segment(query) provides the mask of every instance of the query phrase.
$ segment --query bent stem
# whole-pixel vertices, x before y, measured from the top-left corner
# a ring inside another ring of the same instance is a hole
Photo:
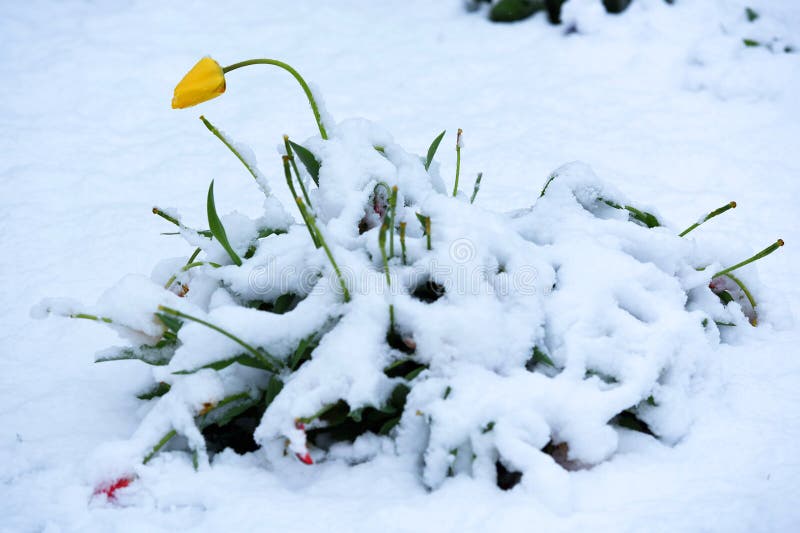
[[[762,258],[772,253],[776,250],[784,245],[784,241],[781,239],[777,239],[777,241],[760,252],[745,260],[732,266],[718,272],[713,275],[712,278],[725,275]]]
[[[192,321],[205,326],[227,337],[238,344],[253,355],[257,360],[261,361],[269,367],[276,369],[282,366],[281,362],[263,351],[255,348],[229,332],[211,323],[175,309],[159,305],[158,310],[169,315]]]
[[[306,96],[312,109],[322,139],[327,140],[328,138],[327,133],[323,125],[318,107],[313,95],[308,85],[301,75],[291,66],[281,61],[272,59],[251,59],[230,65],[222,68],[224,74],[242,67],[258,64],[271,65],[276,66],[285,70],[291,74],[300,85]]]
[[[333,267],[334,270],[338,278],[345,302],[351,302],[350,294],[340,269],[334,258],[332,253],[317,225],[313,216],[307,210],[300,197],[296,197],[295,199],[309,227],[318,238],[320,243]]]
[[[732,201],[727,204],[707,214],[705,217],[691,225],[677,236],[683,237],[690,232],[704,223],[713,218],[737,206],[736,201]]]
[[[724,276],[728,278],[738,285],[745,295],[748,301],[753,309],[754,316],[751,322],[753,326],[757,326],[756,306],[756,302],[753,296],[745,284],[737,277],[730,273],[724,274]]]

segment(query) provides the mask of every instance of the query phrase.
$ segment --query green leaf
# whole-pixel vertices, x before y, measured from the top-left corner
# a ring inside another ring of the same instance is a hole
[[[744,45],[748,47],[756,47],[760,46],[760,42],[756,40],[747,38],[744,38],[743,41]]]
[[[745,7],[745,12],[748,22],[753,22],[758,19],[760,15],[753,9],[749,7]]]
[[[167,393],[171,388],[169,384],[163,382],[159,382],[152,387],[146,391],[137,395],[137,398],[141,400],[150,400],[157,397],[160,397]]]
[[[436,152],[447,130],[444,130],[434,139],[429,148],[427,152],[427,155],[424,166],[426,170],[428,170],[432,162]]]
[[[408,381],[412,381],[414,379],[423,371],[427,369],[427,367],[425,366],[420,366],[420,367],[413,370],[407,374],[405,375],[404,379]]]
[[[656,217],[650,213],[638,210],[634,207],[630,206],[625,206],[625,209],[629,211],[631,218],[640,222],[647,226],[649,228],[660,227],[660,223]]]
[[[522,20],[533,15],[538,11],[545,9],[545,0],[500,0],[493,5],[489,15],[489,19],[496,22],[513,22]]]
[[[623,206],[611,200],[608,200],[601,197],[598,200],[613,208],[622,210],[623,209],[629,211],[629,218],[637,221],[649,228],[660,227],[661,225],[657,218],[650,213],[638,209],[632,206],[628,205]]]
[[[391,430],[400,422],[400,416],[397,416],[388,420],[387,422],[382,425],[379,431],[379,435],[388,435]]]
[[[235,363],[237,363],[243,366],[260,369],[272,372],[275,369],[271,366],[268,366],[265,361],[246,354],[242,354],[236,356],[212,362],[197,368],[173,372],[173,374],[182,375],[192,374],[204,369],[221,370]]]
[[[584,379],[588,379],[595,376],[599,378],[602,381],[607,384],[613,384],[618,383],[618,380],[614,377],[592,369],[588,369],[585,374]]]
[[[150,365],[157,366],[163,366],[169,363],[174,353],[174,345],[159,347],[143,345],[136,348],[123,347],[107,350],[97,356],[95,360],[96,363],[125,360],[138,360]]]
[[[534,346],[532,353],[531,362],[534,366],[537,364],[543,364],[555,368],[555,365],[548,355],[537,346]]]
[[[272,374],[266,388],[264,402],[265,400],[265,406],[268,407],[280,393],[283,387],[283,382],[276,376]]]
[[[429,217],[423,215],[419,213],[415,213],[416,217],[422,226],[423,230],[423,234],[425,234],[427,227],[427,221]]]
[[[310,358],[310,354],[317,345],[316,333],[314,333],[300,341],[295,351],[289,361],[289,368],[296,370],[302,362]]]
[[[240,414],[261,402],[261,395],[254,396],[247,392],[242,392],[227,397],[222,400],[215,406],[207,412],[196,417],[196,421],[198,428],[202,430],[213,424],[223,427]]]
[[[734,301],[734,298],[729,291],[725,290],[724,290],[716,294],[720,300],[723,304],[724,305],[726,305]]]
[[[284,314],[291,306],[295,299],[295,295],[292,293],[281,294],[274,302],[271,312],[278,314]]]
[[[156,313],[155,315],[169,331],[176,333],[179,331],[183,324],[181,320],[173,316],[163,313]]]
[[[242,266],[242,261],[235,251],[234,251],[229,242],[223,225],[220,220],[216,210],[214,198],[214,181],[212,181],[209,188],[207,202],[207,213],[210,230],[213,235],[226,251],[235,265]]]
[[[301,145],[291,141],[289,143],[296,153],[298,157],[305,167],[315,184],[319,187],[319,179],[320,165],[313,153]]]

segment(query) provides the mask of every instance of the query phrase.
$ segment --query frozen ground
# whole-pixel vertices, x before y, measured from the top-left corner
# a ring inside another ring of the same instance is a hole
[[[762,281],[781,290],[794,317],[800,292],[792,281],[798,259],[800,140],[800,56],[741,46],[741,38],[777,38],[799,47],[800,9],[794,1],[752,1],[763,18],[748,26],[741,0],[684,0],[669,8],[656,0],[640,0],[622,17],[599,16],[594,2],[571,0],[569,13],[584,33],[567,37],[537,18],[516,25],[494,26],[479,15],[467,15],[456,0],[436,2],[341,2],[310,7],[292,3],[235,2],[164,6],[157,2],[6,3],[0,6],[0,63],[3,73],[0,103],[0,177],[5,188],[2,200],[0,422],[0,531],[113,531],[174,530],[505,531],[794,531],[799,525],[800,333],[791,319],[767,323],[714,352],[719,366],[696,401],[699,415],[689,436],[673,448],[636,441],[606,464],[570,475],[572,511],[558,515],[523,491],[502,492],[459,476],[434,493],[426,493],[409,465],[387,459],[351,468],[338,464],[299,468],[292,482],[275,476],[254,457],[223,456],[211,469],[198,473],[178,457],[153,465],[121,499],[122,507],[91,501],[89,454],[101,443],[130,436],[142,415],[133,396],[148,375],[137,363],[92,365],[94,352],[116,342],[113,333],[92,323],[61,320],[31,321],[28,309],[43,297],[66,295],[90,302],[127,272],[148,273],[160,258],[188,253],[176,241],[157,235],[165,226],[148,212],[154,204],[179,207],[188,219],[202,220],[207,183],[216,178],[217,205],[254,213],[261,201],[245,174],[195,117],[201,112],[256,151],[263,169],[285,201],[275,147],[284,132],[299,140],[315,133],[304,99],[288,75],[266,69],[234,73],[226,97],[184,112],[168,109],[174,84],[199,57],[209,53],[223,63],[264,56],[286,59],[319,87],[334,117],[364,116],[385,126],[405,148],[423,153],[435,133],[465,129],[464,176],[485,172],[479,202],[494,209],[526,208],[535,198],[547,173],[567,161],[581,159],[631,197],[653,205],[678,226],[734,198],[740,207],[701,229],[744,243],[755,252],[780,235],[788,245],[759,265]],[[452,175],[454,163],[442,153],[442,175]]]

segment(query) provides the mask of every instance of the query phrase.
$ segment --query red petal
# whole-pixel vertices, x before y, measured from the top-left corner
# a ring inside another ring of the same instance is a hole
[[[308,452],[304,453],[305,454],[296,453],[297,458],[302,462],[307,465],[312,465],[314,464],[313,460]]]
[[[112,500],[116,499],[116,491],[123,488],[128,487],[134,479],[133,477],[124,477],[116,480],[108,485],[102,485],[96,488],[94,492],[95,495],[101,494],[105,494],[108,499]]]

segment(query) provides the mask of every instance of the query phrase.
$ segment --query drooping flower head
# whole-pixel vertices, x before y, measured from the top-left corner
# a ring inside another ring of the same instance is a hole
[[[190,107],[214,98],[225,92],[226,84],[223,69],[218,63],[209,57],[204,57],[187,73],[174,89],[174,95],[172,101],[172,109],[180,109]]]

